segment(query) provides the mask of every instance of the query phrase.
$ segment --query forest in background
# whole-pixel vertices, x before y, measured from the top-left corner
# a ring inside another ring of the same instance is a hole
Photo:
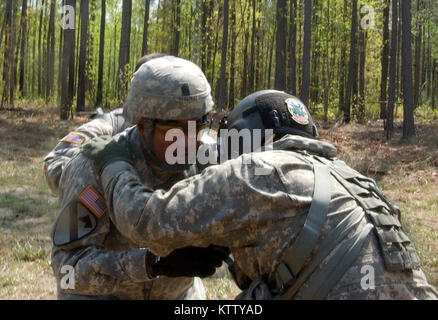
[[[7,0],[0,3],[0,35],[1,109],[13,109],[17,100],[38,101],[58,104],[60,119],[70,119],[75,112],[92,110],[100,106],[111,109],[121,105],[126,97],[137,60],[146,53],[162,52],[182,57],[197,63],[205,73],[211,85],[218,110],[231,110],[238,101],[250,93],[260,89],[275,88],[299,96],[310,108],[313,114],[324,119],[341,118],[347,123],[352,120],[360,122],[370,118],[384,118],[388,136],[392,133],[394,112],[403,118],[403,137],[409,137],[415,134],[413,111],[418,107],[435,109],[437,104],[438,60],[438,2],[434,0],[360,0],[218,0],[90,0]]]

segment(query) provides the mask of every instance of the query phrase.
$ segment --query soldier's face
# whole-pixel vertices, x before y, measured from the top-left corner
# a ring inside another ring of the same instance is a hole
[[[154,128],[152,145],[153,151],[159,160],[166,162],[166,151],[172,144],[184,144],[180,147],[185,150],[185,155],[184,153],[186,164],[188,161],[188,152],[189,140],[196,145],[196,151],[200,144],[197,140],[197,136],[200,130],[201,130],[206,126],[200,125],[194,126],[195,119],[190,119],[188,120],[163,121],[159,120],[155,121]],[[144,134],[147,124],[144,122],[142,133],[146,140],[150,138]],[[189,126],[189,121],[191,121],[192,127]],[[176,148],[172,148],[173,151]]]

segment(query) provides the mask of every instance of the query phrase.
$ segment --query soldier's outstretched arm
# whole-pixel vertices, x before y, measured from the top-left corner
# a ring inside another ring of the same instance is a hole
[[[107,114],[99,114],[90,121],[82,125],[78,128],[66,135],[44,159],[44,170],[47,182],[53,194],[57,196],[59,189],[59,181],[64,167],[66,163],[79,153],[80,146],[87,140],[98,136],[107,135],[113,136],[126,128],[121,109],[117,109]]]
[[[203,247],[213,244],[228,247],[249,245],[257,241],[255,232],[247,232],[276,219],[275,213],[269,211],[275,198],[287,198],[287,194],[272,190],[266,190],[263,186],[273,181],[271,176],[245,178],[240,174],[241,170],[247,172],[253,171],[252,164],[243,164],[241,159],[235,159],[219,166],[213,166],[205,170],[200,174],[177,183],[167,193],[163,190],[150,191],[143,186],[134,168],[127,162],[118,161],[108,165],[102,170],[101,181],[111,216],[111,220],[116,224],[122,233],[141,246],[146,246],[154,253],[161,256],[167,255],[170,251],[189,245]]]

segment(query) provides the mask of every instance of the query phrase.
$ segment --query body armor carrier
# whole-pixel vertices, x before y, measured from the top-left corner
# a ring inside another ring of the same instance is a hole
[[[400,210],[388,201],[377,187],[374,180],[364,176],[348,166],[342,161],[336,159],[332,160],[307,153],[306,151],[296,151],[296,155],[314,166],[315,182],[313,198],[304,226],[291,247],[286,250],[283,261],[279,266],[271,279],[266,279],[274,299],[292,299],[306,281],[306,287],[299,292],[304,299],[323,299],[342,277],[357,257],[370,231],[375,231],[387,271],[398,271],[416,269],[420,267],[420,260],[414,247],[410,240],[404,232],[400,223]],[[329,232],[308,264],[304,267],[319,237],[327,215],[331,196],[330,187],[330,174],[334,177],[357,202],[358,207],[351,212],[335,227]],[[320,264],[351,232],[355,232],[353,236],[342,243],[323,268],[313,273]],[[360,227],[356,227],[363,219],[366,214],[372,222]],[[311,280],[307,281],[312,274]]]

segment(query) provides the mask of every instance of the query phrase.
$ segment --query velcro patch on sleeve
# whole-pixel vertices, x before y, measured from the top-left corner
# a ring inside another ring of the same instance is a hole
[[[87,138],[85,135],[77,132],[70,132],[69,134],[62,139],[62,141],[68,143],[78,145],[82,145],[80,144],[84,143]]]
[[[101,218],[107,211],[108,210],[104,199],[99,193],[90,186],[87,186],[84,190],[79,196],[79,201],[91,211],[97,218]]]

